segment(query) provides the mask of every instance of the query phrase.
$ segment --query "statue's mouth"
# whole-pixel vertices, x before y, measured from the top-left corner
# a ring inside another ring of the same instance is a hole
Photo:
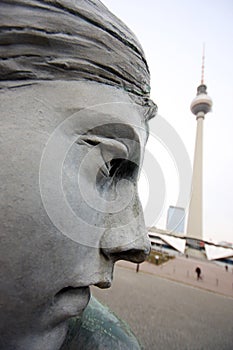
[[[83,290],[90,288],[88,287],[78,287],[69,286],[62,288],[55,296],[55,298],[59,298],[60,296],[67,295],[80,294],[80,291]],[[111,287],[111,280],[102,280],[98,282],[93,285],[95,286],[102,289],[106,289]]]
[[[84,289],[89,287],[75,288],[77,287],[67,286],[69,287],[62,288],[55,296],[55,298],[65,295],[74,294],[78,293],[78,294],[80,293],[80,289]]]
[[[75,281],[73,285],[69,285],[64,287],[57,292],[53,297],[49,304],[46,314],[46,322],[52,323],[54,327],[55,326],[62,322],[63,322],[72,317],[81,317],[83,312],[87,306],[89,302],[91,295],[90,290],[90,286],[85,286],[79,285],[75,286]],[[112,280],[112,274],[105,274],[105,275],[95,280],[90,281],[90,284],[102,289],[110,288]]]
[[[66,286],[57,292],[54,297],[52,305],[50,310],[56,314],[55,319],[56,323],[62,322],[71,317],[77,317],[81,316],[84,310],[88,304],[91,295],[89,286],[80,287]],[[111,284],[111,280],[100,280],[94,285],[102,289],[110,288]]]
[[[90,299],[90,290],[89,286],[85,287],[80,287],[76,288],[71,286],[67,286],[59,291],[54,297],[49,309],[49,313],[52,318],[52,323],[55,325],[68,319],[72,317],[80,317],[87,306]]]

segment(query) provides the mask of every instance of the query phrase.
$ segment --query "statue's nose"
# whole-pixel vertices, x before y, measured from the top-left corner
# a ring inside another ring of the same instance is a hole
[[[112,230],[108,230],[102,237],[101,242],[101,250],[102,254],[115,262],[119,260],[125,260],[137,263],[140,263],[144,261],[150,252],[151,246],[147,233],[145,231],[140,237],[136,237],[130,240],[128,235],[128,242],[126,242],[127,237],[124,233],[120,232],[112,232]],[[118,234],[118,237],[113,237]]]

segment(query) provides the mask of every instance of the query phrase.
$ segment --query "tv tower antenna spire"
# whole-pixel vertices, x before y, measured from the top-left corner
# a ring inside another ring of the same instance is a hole
[[[202,65],[201,76],[201,83],[197,89],[197,95],[193,100],[190,107],[192,112],[195,116],[197,121],[196,136],[196,140],[194,156],[193,172],[191,194],[191,198],[189,208],[187,228],[187,232],[186,236],[189,238],[201,241],[203,240],[202,215],[203,217],[202,208],[202,179],[203,157],[203,125],[204,119],[207,113],[211,112],[212,102],[211,98],[207,95],[207,88],[204,83],[205,53],[205,46],[203,45]]]
[[[203,47],[202,60],[201,76],[201,85],[205,84],[204,83],[204,78],[205,62],[205,43],[203,43]]]

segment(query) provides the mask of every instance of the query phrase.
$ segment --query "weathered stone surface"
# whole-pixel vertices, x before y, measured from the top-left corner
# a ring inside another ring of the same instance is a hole
[[[0,312],[0,350],[59,350],[67,336],[69,320],[73,317],[81,317],[89,301],[91,284],[105,289],[111,285],[114,263],[121,259],[139,262],[145,258],[150,248],[137,189],[138,174],[141,166],[148,130],[147,121],[154,115],[156,108],[148,98],[148,89],[143,87],[149,84],[149,75],[142,51],[133,34],[98,1],[76,1],[2,0],[0,6],[0,64],[1,68],[0,89],[0,148],[1,203],[0,212],[0,253],[1,261]]]
[[[114,349],[121,350],[136,350],[140,349],[138,342],[130,330],[128,326],[119,319],[105,307],[98,302],[95,298],[92,298],[89,303],[82,316],[81,319],[74,319],[69,322],[69,329],[67,338],[61,349],[62,350],[75,350],[80,349],[91,350],[95,349],[104,350]]]
[[[74,1],[60,0],[56,1],[20,0],[14,2],[3,0],[1,4],[0,18],[1,28],[0,43],[2,44],[0,50],[0,80],[35,79],[47,80],[62,79],[66,78],[71,80],[86,79],[121,87],[136,94],[149,96],[149,73],[144,54],[139,43],[131,31],[98,0]]]

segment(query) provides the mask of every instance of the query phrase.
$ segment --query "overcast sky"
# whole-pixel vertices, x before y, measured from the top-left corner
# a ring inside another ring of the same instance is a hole
[[[128,25],[131,30],[135,33],[142,45],[150,68],[151,76],[151,97],[158,106],[159,110],[159,116],[167,123],[168,135],[173,128],[178,136],[172,136],[182,141],[192,164],[194,150],[196,127],[196,121],[190,110],[190,104],[196,93],[196,89],[201,79],[201,62],[203,41],[206,47],[205,70],[205,82],[208,88],[208,93],[213,101],[213,111],[206,116],[204,123],[203,214],[204,225],[203,230],[205,238],[217,241],[226,241],[233,242],[233,43],[233,0],[192,0],[188,1],[180,0],[126,0],[103,0],[104,4],[116,15]],[[145,206],[149,206],[149,217],[146,212],[147,224],[151,225],[152,221],[155,226],[165,228],[168,205],[177,205],[177,199],[182,186],[179,181],[179,167],[174,160],[177,150],[170,149],[170,145],[166,145],[166,141],[160,142],[152,135],[153,140],[149,142],[148,149],[153,155],[150,171],[153,175],[158,162],[164,180],[159,177],[158,181],[160,185],[165,182],[165,195],[162,205],[160,200],[153,196],[153,201],[149,196],[149,192],[152,185],[148,173],[148,166],[144,172],[142,199]],[[151,221],[151,211],[156,205],[160,206],[160,214],[155,215]],[[157,126],[156,122],[152,127],[152,134]],[[162,190],[158,197],[163,195]]]

